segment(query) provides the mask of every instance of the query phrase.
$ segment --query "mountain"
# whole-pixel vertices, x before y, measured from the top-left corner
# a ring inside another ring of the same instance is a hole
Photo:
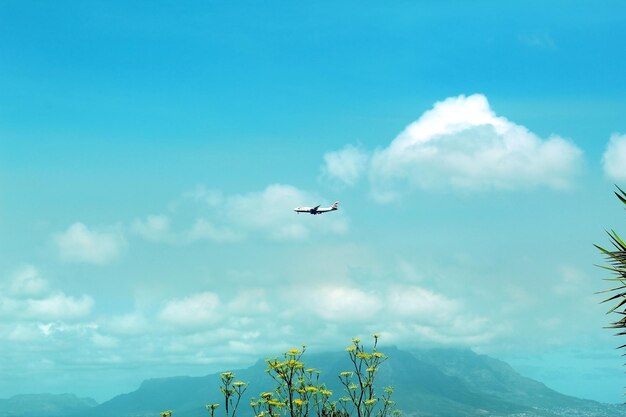
[[[395,388],[394,399],[406,417],[497,417],[611,417],[626,416],[626,407],[599,403],[563,395],[534,380],[521,376],[506,363],[485,355],[479,355],[468,349],[438,349],[409,352],[392,347],[383,349],[389,359],[380,366],[377,382],[379,387],[391,385]],[[158,417],[160,410],[174,410],[174,416],[207,417],[204,404],[220,402],[219,373],[200,377],[180,377],[145,380],[136,391],[119,395],[99,405],[85,403],[81,409],[74,404],[83,400],[78,399],[62,414],[56,409],[41,407],[37,413],[37,406],[45,402],[33,402],[30,409],[16,408],[9,404],[3,405],[3,417]],[[337,376],[339,372],[351,369],[346,352],[315,354],[307,353],[303,357],[307,367],[314,367],[322,371],[322,378],[338,399],[342,391]],[[260,360],[248,369],[235,370],[236,379],[251,383],[238,414],[242,416],[249,415],[248,398],[273,389],[273,380],[265,373],[266,363]]]
[[[531,407],[582,407],[589,405],[589,401],[579,399],[561,394],[548,388],[544,384],[521,375],[514,371],[512,367],[504,362],[485,355],[479,355],[468,349],[432,349],[434,350],[412,352],[419,360],[432,364],[445,374],[459,379],[472,391],[503,400]]]
[[[7,399],[0,399],[0,417],[64,417],[68,415],[73,415],[85,413],[97,405],[96,401],[90,398],[79,398],[72,394],[62,394],[58,395],[46,394],[28,394],[26,395],[17,395]]]

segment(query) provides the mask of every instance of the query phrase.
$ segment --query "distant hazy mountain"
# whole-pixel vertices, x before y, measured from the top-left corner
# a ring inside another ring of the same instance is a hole
[[[472,391],[517,404],[533,407],[542,407],[573,406],[582,407],[589,405],[589,401],[579,399],[561,394],[548,388],[544,384],[521,375],[514,371],[511,366],[504,362],[485,355],[479,355],[468,349],[435,349],[427,351],[412,352],[414,356],[420,360],[431,364],[445,374],[460,379]]]
[[[17,395],[8,399],[0,399],[0,417],[64,417],[68,415],[74,415],[86,412],[97,405],[96,401],[90,398],[79,398],[72,394],[62,394],[58,395],[46,394],[27,394],[25,395]]]
[[[405,415],[411,417],[450,417],[491,416],[542,417],[546,416],[577,417],[611,417],[626,416],[626,406],[608,405],[563,395],[538,382],[520,375],[504,362],[468,350],[450,349],[438,349],[411,353],[393,348],[382,349],[390,358],[381,366],[378,382],[380,386],[395,386],[394,398]],[[68,400],[64,414],[60,413],[61,408],[50,408],[51,401],[34,401],[38,396],[34,396],[30,409],[15,407],[15,398],[0,403],[4,413],[1,417],[158,417],[160,411],[171,409],[176,417],[207,417],[204,404],[220,402],[219,373],[202,377],[180,377],[145,380],[136,391],[118,396],[100,405],[71,396],[74,401]],[[337,373],[351,368],[345,352],[320,354],[314,355],[307,352],[303,357],[307,365],[320,369],[327,385],[339,396],[342,390],[338,382]],[[265,373],[265,362],[261,360],[249,368],[235,371],[238,380],[250,382],[247,394],[257,397],[259,392],[271,390],[274,382]],[[240,416],[249,416],[248,397],[242,403]],[[63,396],[48,396],[54,398]]]

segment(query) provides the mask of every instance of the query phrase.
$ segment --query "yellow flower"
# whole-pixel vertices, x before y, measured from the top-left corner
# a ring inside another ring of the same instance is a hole
[[[210,405],[206,405],[207,410],[214,410],[219,407],[219,404],[208,404]]]
[[[364,352],[358,352],[356,355],[357,358],[362,359],[367,359],[371,358],[372,355],[368,353]]]
[[[309,392],[314,392],[318,391],[318,388],[314,386],[308,386],[304,389]]]
[[[301,362],[295,360],[295,359],[291,359],[285,363],[287,367],[297,369],[302,369],[304,366],[305,365]]]
[[[357,344],[361,342],[361,339],[359,338],[353,338],[352,341],[354,344]]]
[[[280,402],[276,400],[269,400],[268,403],[268,405],[277,407],[281,407],[283,404]]]
[[[374,398],[372,399],[367,400],[363,403],[365,403],[365,405],[372,405],[376,403],[377,401],[378,400]]]
[[[355,390],[359,387],[355,384],[350,384],[348,387],[349,390]]]
[[[376,358],[383,358],[386,356],[383,353],[379,352],[373,352],[372,355],[373,356]]]
[[[300,407],[304,405],[306,403],[303,400],[299,399],[295,399],[293,402],[295,405]]]
[[[348,352],[352,352],[356,350],[356,346],[354,345],[352,345],[348,347],[345,350]]]
[[[239,387],[245,386],[248,384],[246,383],[241,381],[237,381],[233,383],[234,386]]]
[[[264,392],[259,395],[263,398],[267,399],[272,397],[273,395],[273,393],[271,392]]]
[[[340,376],[345,377],[347,378],[352,376],[354,374],[353,372],[345,371],[340,373]]]
[[[332,396],[332,391],[324,389],[320,391],[321,394],[327,396]]]
[[[160,413],[161,417],[170,417],[172,415],[172,411],[170,410],[166,411]]]
[[[316,369],[314,368],[310,368],[306,369],[306,372],[308,373],[312,373],[316,371]]]
[[[370,336],[374,337],[374,339],[378,339],[380,336],[380,334],[379,333],[375,333]]]
[[[287,353],[288,356],[294,356],[298,355],[302,353],[299,349],[290,349]]]

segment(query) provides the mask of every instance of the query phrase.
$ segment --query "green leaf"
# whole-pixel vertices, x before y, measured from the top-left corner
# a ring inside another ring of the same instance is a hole
[[[626,298],[622,299],[617,305],[608,311],[607,314],[613,312],[625,304],[626,304]],[[619,297],[623,297],[625,295],[621,294],[617,296]],[[614,297],[612,298],[616,298],[618,297]]]
[[[616,187],[620,192],[620,193],[614,192],[614,193],[622,203],[626,205],[626,192],[619,187],[620,186],[615,185]],[[621,195],[619,194],[621,193]]]

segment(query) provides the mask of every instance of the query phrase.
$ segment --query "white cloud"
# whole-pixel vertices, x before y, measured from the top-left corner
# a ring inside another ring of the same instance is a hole
[[[200,328],[213,325],[218,322],[221,316],[220,308],[221,304],[218,295],[212,292],[205,292],[196,294],[180,299],[169,300],[159,314],[159,319],[172,327],[185,329],[190,328]]]
[[[27,343],[35,341],[41,338],[43,335],[42,331],[36,326],[32,325],[21,324],[17,324],[8,334],[8,340],[14,342],[20,342]]]
[[[0,288],[0,315],[15,320],[40,320],[44,321],[59,320],[75,320],[80,319],[90,314],[94,305],[94,300],[89,296],[84,294],[79,297],[68,296],[62,291],[50,289],[47,281],[41,277],[38,271],[34,266],[29,265],[24,267],[11,277],[5,288]]]
[[[347,220],[341,210],[325,216],[302,216],[293,212],[293,208],[300,205],[330,204],[315,194],[301,190],[293,186],[281,184],[273,184],[260,191],[222,196],[222,193],[205,191],[205,195],[221,195],[221,203],[217,205],[206,204],[211,209],[208,217],[198,219],[187,233],[188,240],[206,239],[223,242],[239,240],[250,235],[257,235],[274,240],[295,240],[307,238],[313,231],[328,234],[344,234],[347,230]],[[206,202],[206,198],[200,198],[200,201]]]
[[[104,349],[116,348],[119,344],[119,339],[111,336],[101,334],[96,332],[91,337],[91,341],[93,345],[99,348],[106,348]]]
[[[328,320],[342,322],[368,321],[380,311],[383,307],[383,303],[375,292],[367,292],[357,288],[330,286],[324,286],[310,289],[305,293],[307,294],[302,301],[294,297],[298,302],[307,303],[308,308],[323,319]]]
[[[208,205],[212,207],[223,203],[225,198],[223,193],[218,190],[207,189],[204,185],[197,185],[194,190],[184,193],[183,197],[194,201],[201,202]]]
[[[553,188],[568,188],[582,163],[582,151],[570,142],[556,135],[543,140],[527,129],[495,114],[484,95],[477,95],[452,97],[437,103],[403,131],[386,147],[371,153],[367,170],[374,198],[382,203],[396,199],[408,189],[416,188],[427,189],[441,187],[469,190],[500,189],[512,189],[520,187],[546,186]],[[334,153],[325,154],[326,164],[323,168],[324,173],[348,184],[356,182],[356,173],[363,171],[348,169],[347,174],[334,166],[334,162],[346,153],[345,149]],[[359,160],[364,161],[366,157],[361,155]]]
[[[109,317],[104,320],[102,327],[111,333],[122,336],[135,335],[146,332],[148,330],[149,326],[148,320],[144,316],[144,315],[138,312],[134,312],[117,316]]]
[[[120,316],[100,316],[90,321],[76,319],[68,324],[68,314],[60,314],[56,308],[71,299],[79,305],[82,297],[59,297],[57,293],[48,294],[47,299],[56,300],[37,304],[38,317],[47,312],[58,312],[45,318],[28,318],[19,325],[6,326],[0,320],[0,338],[14,344],[24,344],[32,352],[50,352],[53,346],[55,354],[49,356],[59,363],[98,367],[111,363],[130,365],[135,369],[156,364],[184,369],[191,364],[204,364],[222,368],[226,364],[246,365],[265,356],[274,355],[304,343],[317,352],[340,349],[352,336],[365,335],[382,330],[384,344],[395,343],[405,348],[426,344],[444,343],[449,344],[477,343],[493,334],[488,323],[459,302],[435,291],[413,285],[398,285],[389,287],[383,283],[363,282],[360,286],[347,281],[335,286],[333,276],[323,276],[321,285],[315,271],[294,281],[270,287],[251,287],[239,282],[240,288],[230,286],[229,295],[205,292],[139,304],[136,310]],[[29,311],[29,304],[21,304],[23,311]]]
[[[384,330],[386,343],[400,343],[407,346],[414,346],[418,344],[442,344],[471,345],[486,341],[496,336],[501,329],[489,329],[489,320],[485,317],[469,311],[461,302],[429,289],[414,285],[400,285],[378,288],[347,285],[317,285],[312,288],[295,287],[288,290],[283,294],[283,309],[282,320],[296,320],[303,325],[310,316],[321,320],[327,325],[349,326],[350,331],[356,334]],[[315,319],[310,319],[309,325],[316,323]],[[282,299],[279,295],[275,299]]]
[[[308,236],[309,230],[292,210],[296,205],[305,204],[300,202],[307,201],[312,197],[306,193],[292,186],[277,184],[269,186],[261,192],[254,192],[230,197],[227,205],[231,221],[241,226],[247,230],[261,231],[268,234],[272,239],[283,240],[304,238]]]
[[[238,346],[247,352],[268,353],[266,344],[311,344],[326,346],[344,342],[346,337],[386,330],[385,342],[412,346],[428,344],[479,344],[497,335],[502,330],[493,326],[490,320],[474,312],[460,301],[426,288],[413,285],[398,285],[390,287],[359,286],[347,284],[338,286],[327,283],[313,285],[299,284],[274,288],[270,294],[260,288],[244,288],[229,297],[229,302],[224,304],[214,292],[205,292],[167,301],[156,317],[161,326],[151,326],[151,338],[159,334],[167,351],[175,355],[193,353],[210,342],[214,345],[214,354],[224,346]]]
[[[310,237],[312,233],[339,235],[346,233],[349,224],[342,210],[323,216],[307,216],[299,215],[293,211],[293,207],[305,205],[331,205],[332,201],[325,199],[314,193],[287,184],[272,184],[261,190],[237,194],[229,194],[199,186],[187,193],[169,208],[179,217],[172,219],[165,215],[149,216],[144,219],[136,219],[132,225],[132,231],[149,240],[181,245],[205,241],[222,243],[237,242],[250,238],[258,237],[275,241],[300,240]],[[185,229],[172,230],[171,222],[176,219],[180,223],[182,219],[193,219]]]
[[[443,323],[458,313],[460,306],[458,302],[447,298],[430,290],[416,286],[394,286],[389,289],[387,296],[387,303],[389,310],[399,317],[410,317],[423,323]]]
[[[166,241],[170,239],[170,217],[163,215],[148,215],[145,220],[143,219],[138,219],[134,220],[131,227],[133,231],[147,240],[156,241]]]
[[[187,233],[187,240],[191,242],[201,240],[209,240],[219,242],[230,242],[240,240],[241,236],[236,232],[226,227],[218,227],[206,219],[201,218],[196,220],[192,227]]]
[[[187,231],[174,231],[171,227],[171,220],[169,216],[161,215],[151,215],[143,219],[136,219],[132,224],[132,230],[138,235],[147,240],[158,242],[164,242],[176,244],[182,244],[205,240],[219,242],[231,242],[239,240],[243,237],[240,234],[228,227],[217,226],[214,222],[201,217],[196,219],[192,226]],[[207,199],[194,197],[194,199],[208,205]]]
[[[611,136],[604,153],[602,161],[605,175],[609,178],[616,181],[626,181],[626,135],[621,135],[616,133]]]
[[[24,314],[28,317],[41,320],[62,320],[82,318],[90,313],[93,307],[94,303],[93,299],[87,295],[83,295],[78,298],[68,296],[61,292],[59,292],[42,299],[30,299],[26,301],[26,308]]]
[[[48,286],[47,282],[41,277],[38,270],[33,265],[26,265],[16,272],[11,281],[10,292],[13,295],[17,297],[37,297],[42,295],[47,292]]]
[[[369,157],[368,152],[352,145],[347,145],[339,151],[329,152],[325,153],[324,158],[324,164],[322,168],[322,173],[325,177],[334,178],[347,185],[353,186],[360,178],[366,170]]]
[[[585,279],[585,276],[583,272],[576,268],[567,266],[559,267],[560,277],[558,282],[554,285],[552,289],[555,294],[559,296],[574,296],[581,297],[590,294],[592,290],[583,284],[590,281]]]
[[[408,322],[398,321],[390,325],[388,330],[381,332],[386,342],[393,343],[415,343],[416,340],[425,345],[435,345],[466,346],[473,347],[483,345],[491,341],[503,333],[503,327],[490,325],[489,321],[485,318],[479,317],[459,317],[439,326],[427,325],[414,321]]]
[[[247,288],[238,293],[228,304],[228,309],[231,314],[239,316],[250,314],[266,313],[270,311],[270,306],[267,301],[265,289],[260,288]]]
[[[95,322],[85,322],[68,324],[62,321],[52,321],[45,323],[38,323],[37,326],[43,335],[57,337],[80,337],[86,335],[90,335],[97,330],[98,326]]]
[[[54,240],[57,246],[61,258],[67,261],[100,264],[106,263],[118,257],[125,244],[125,242],[121,234],[118,230],[106,231],[95,231],[88,228],[82,223],[78,222],[70,226],[65,232],[55,235]]]
[[[523,44],[533,48],[553,50],[558,48],[554,39],[547,33],[533,33],[531,34],[523,34],[518,36],[518,40]]]

